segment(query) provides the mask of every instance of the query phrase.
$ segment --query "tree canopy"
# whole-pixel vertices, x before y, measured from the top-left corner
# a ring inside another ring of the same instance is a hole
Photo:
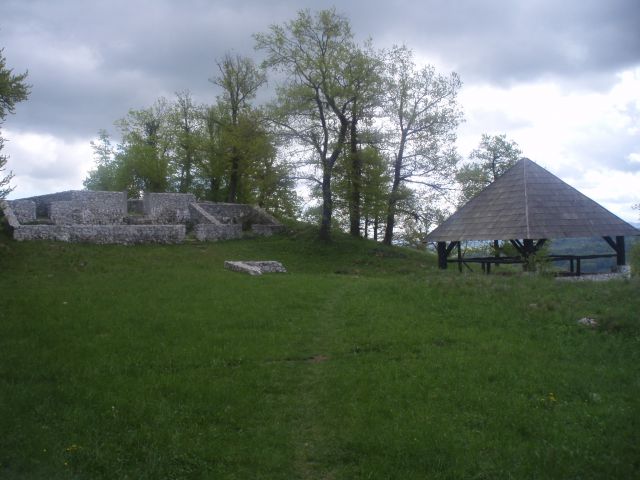
[[[483,134],[478,148],[474,149],[469,156],[472,163],[463,166],[458,172],[456,176],[461,188],[460,204],[464,204],[500,176],[518,161],[522,154],[516,142],[508,140],[505,134],[493,135]]]
[[[455,149],[456,129],[463,117],[457,98],[462,84],[456,73],[441,74],[431,65],[417,65],[411,49],[405,46],[376,51],[372,41],[356,42],[349,20],[334,9],[316,11],[302,10],[291,20],[254,35],[256,49],[264,55],[262,65],[238,54],[227,54],[216,62],[217,73],[209,80],[219,90],[214,104],[197,104],[188,91],[178,92],[173,100],[160,99],[150,108],[132,111],[116,123],[121,139],[114,143],[105,131],[93,145],[97,165],[85,181],[87,188],[125,189],[137,196],[142,190],[192,192],[200,198],[216,201],[256,203],[276,214],[294,217],[301,215],[298,192],[306,190],[317,204],[306,213],[318,216],[320,238],[330,240],[332,227],[348,230],[353,236],[384,237],[385,244],[393,242],[396,229],[399,241],[412,243],[442,213],[441,196],[454,188],[459,157]],[[277,80],[272,99],[259,107],[253,104],[270,71]]]

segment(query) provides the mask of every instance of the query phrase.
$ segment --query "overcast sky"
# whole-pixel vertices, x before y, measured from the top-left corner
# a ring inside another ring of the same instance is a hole
[[[385,0],[342,1],[336,10],[349,18],[358,39],[371,38],[378,48],[404,43],[413,49],[421,62],[434,64],[441,72],[458,71],[464,84],[460,99],[466,121],[459,130],[458,150],[465,158],[478,143],[482,133],[505,134],[520,145],[525,155],[628,221],[637,221],[639,213],[630,207],[640,201],[640,4],[638,0]],[[2,126],[10,167],[15,174],[13,198],[79,188],[93,162],[89,143],[103,127],[115,135],[114,121],[125,116],[129,109],[149,107],[159,96],[172,97],[177,90],[190,90],[198,102],[213,102],[218,92],[208,80],[216,73],[215,61],[228,51],[255,56],[252,35],[294,18],[299,8],[322,9],[335,5],[325,1],[191,0],[0,0],[0,43],[9,66],[17,73],[28,69],[32,94]]]

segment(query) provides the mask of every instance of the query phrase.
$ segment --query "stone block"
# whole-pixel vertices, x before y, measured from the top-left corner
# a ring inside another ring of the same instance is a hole
[[[13,211],[18,222],[22,224],[27,223],[34,222],[36,219],[36,203],[32,200],[25,199],[23,200],[19,200],[9,201],[9,205],[10,205]]]
[[[243,273],[247,273],[251,275],[261,275],[264,273],[286,273],[286,269],[280,262],[274,261],[225,261],[223,266],[227,269]]]

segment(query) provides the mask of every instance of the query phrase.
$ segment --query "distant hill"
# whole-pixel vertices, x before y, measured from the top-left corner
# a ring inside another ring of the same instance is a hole
[[[614,252],[608,244],[601,237],[594,237],[592,238],[574,238],[558,239],[552,240],[549,248],[550,254],[569,254],[576,255],[599,254],[609,254]],[[615,258],[603,258],[599,259],[582,260],[581,270],[586,273],[601,272],[605,272],[615,268],[616,264]],[[626,237],[625,248],[628,260],[630,252],[634,245],[640,244],[640,237]],[[557,263],[558,267],[562,264]]]

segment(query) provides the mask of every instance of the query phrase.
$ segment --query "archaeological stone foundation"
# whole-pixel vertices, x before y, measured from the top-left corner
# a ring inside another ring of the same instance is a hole
[[[206,202],[198,202],[193,194],[165,193],[145,193],[142,199],[127,199],[126,192],[84,191],[68,191],[17,200],[0,202],[6,220],[16,240],[52,240],[68,242],[82,242],[103,244],[182,243],[189,234],[199,241],[212,241],[239,238],[248,233],[267,236],[282,230],[282,225],[273,217],[261,209],[250,205]]]

